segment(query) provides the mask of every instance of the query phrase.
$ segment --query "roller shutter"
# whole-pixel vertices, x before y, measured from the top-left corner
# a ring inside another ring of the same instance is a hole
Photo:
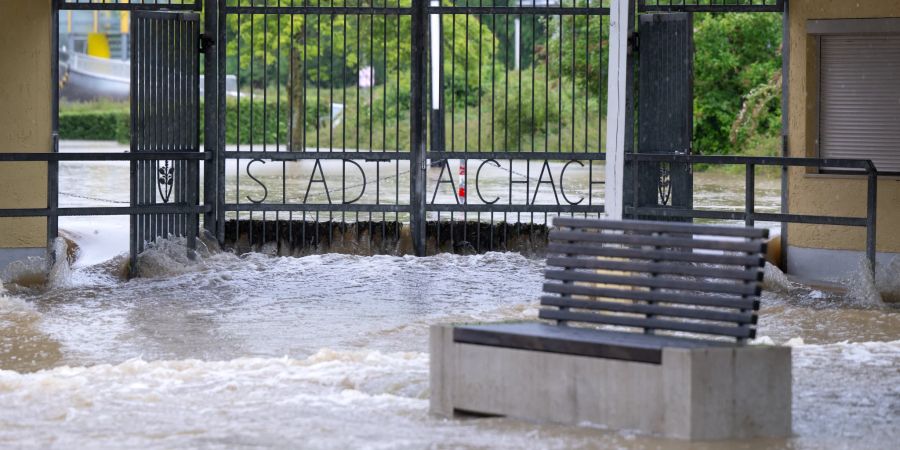
[[[892,35],[834,35],[821,37],[820,81],[821,97],[820,103],[819,144],[820,155],[824,158],[841,158],[872,159],[879,171],[900,173],[900,34]]]

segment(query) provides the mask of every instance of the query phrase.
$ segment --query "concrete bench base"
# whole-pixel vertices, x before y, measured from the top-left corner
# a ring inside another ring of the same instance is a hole
[[[787,347],[756,346],[694,349],[668,348],[663,350],[662,364],[654,364],[458,343],[454,343],[452,325],[437,325],[430,328],[431,412],[446,417],[462,412],[575,425],[586,424],[678,439],[707,440],[764,437],[785,437],[791,435],[791,349]]]

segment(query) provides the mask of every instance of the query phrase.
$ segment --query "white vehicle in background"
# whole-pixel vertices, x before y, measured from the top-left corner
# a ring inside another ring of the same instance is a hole
[[[60,94],[62,98],[71,101],[89,101],[101,99],[116,101],[129,101],[131,65],[127,34],[87,33],[89,34],[70,34],[62,43],[60,49]],[[236,97],[238,93],[237,77],[233,75],[226,75],[226,95]],[[200,94],[204,91],[203,75],[200,75]]]

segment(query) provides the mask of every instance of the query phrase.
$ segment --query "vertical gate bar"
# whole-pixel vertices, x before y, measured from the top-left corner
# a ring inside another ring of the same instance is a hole
[[[159,46],[153,41],[152,37],[159,34],[161,25],[157,22],[148,20],[149,32],[147,38],[147,45],[150,52],[148,68],[150,75],[150,83],[147,98],[152,112],[151,119],[148,125],[152,130],[146,151],[153,151],[158,150],[160,113],[161,108],[158,101],[159,81],[158,71],[159,63]],[[154,169],[157,164],[155,161],[148,161],[149,167],[145,167],[146,203],[150,204],[155,203],[156,189],[155,183],[152,182]],[[149,235],[145,236],[146,240],[152,239],[157,230],[158,214],[148,214],[149,222]]]
[[[170,19],[165,21],[167,25],[165,52],[166,57],[164,70],[165,76],[165,83],[164,96],[165,94],[167,124],[165,146],[167,151],[172,151],[175,145],[178,128],[176,110],[176,85],[177,63],[176,58],[178,25],[182,22],[178,19]],[[166,217],[164,230],[161,236],[164,240],[172,234],[176,234],[175,223],[176,214],[168,213]],[[172,161],[171,168],[173,177],[178,175],[176,162]],[[174,177],[171,181],[173,190],[176,186]],[[177,197],[170,197],[170,202],[177,201]],[[168,186],[164,187],[168,193]]]
[[[744,167],[746,168],[745,185],[745,225],[748,227],[753,227],[755,223],[754,215],[755,207],[755,164],[749,163]]]
[[[179,117],[179,128],[176,151],[194,151],[195,149],[188,134],[193,122],[189,115],[191,104],[188,100],[189,90],[186,82],[191,67],[190,62],[191,56],[196,54],[197,50],[192,49],[194,29],[191,20],[179,22],[178,47],[177,59],[179,66],[177,73],[177,90],[176,113]],[[191,175],[188,161],[182,160],[177,163],[183,175],[178,178],[181,195],[178,196],[180,202],[187,203],[191,197],[188,186]],[[177,230],[180,235],[187,237],[187,229],[191,214],[177,214],[178,224]]]
[[[141,60],[136,57],[141,23],[139,18],[132,18],[131,23],[131,64],[130,68],[131,82],[131,94],[130,111],[131,127],[130,150],[133,154],[138,152],[138,142],[135,124],[141,119],[138,109],[140,98],[138,85],[140,78],[138,69],[141,65]],[[131,214],[129,218],[130,223],[129,234],[129,253],[130,259],[129,276],[133,277],[137,274],[138,234],[138,214]],[[130,206],[137,206],[138,182],[137,178],[139,161],[130,161],[130,171],[129,188]]]
[[[200,36],[199,16],[188,25],[188,54],[186,79],[187,83],[185,87],[188,108],[186,108],[189,127],[187,131],[186,143],[190,146],[190,150],[199,152],[199,138],[198,134],[200,109],[199,100],[199,80]],[[187,192],[186,199],[190,205],[195,206],[199,204],[199,161],[184,162],[188,169],[188,176],[186,182]],[[199,214],[190,212],[186,217],[188,255],[193,258],[197,243],[197,237],[199,230]]]
[[[425,229],[425,157],[426,145],[425,120],[427,95],[425,95],[427,70],[426,49],[428,33],[428,19],[426,13],[426,0],[412,0],[411,87],[411,121],[410,178],[411,182],[410,191],[410,225],[414,251],[417,256],[425,256]]]
[[[151,38],[157,30],[156,24],[145,17],[142,21],[143,36],[140,50],[143,68],[143,74],[141,80],[142,98],[139,105],[145,110],[144,121],[145,139],[138,151],[153,151],[156,138],[156,129],[158,121],[158,108],[154,101],[155,84],[156,80],[154,69],[155,59],[155,48],[151,42]],[[139,175],[141,192],[139,199],[139,204],[152,204],[155,193],[155,187],[152,181],[155,162],[150,160],[144,160],[139,164],[140,171]],[[154,214],[145,214],[140,217],[142,223],[138,240],[139,252],[144,250],[145,245],[154,229],[153,225],[154,219]]]
[[[170,131],[170,119],[166,93],[168,89],[167,80],[167,51],[169,44],[166,39],[169,25],[169,21],[159,21],[160,30],[154,42],[158,50],[158,57],[156,69],[158,74],[158,85],[155,93],[159,106],[158,139],[155,143],[158,150],[163,151],[167,150],[166,142]],[[157,228],[150,238],[151,242],[156,242],[156,238],[165,233],[168,216],[164,212],[157,215]],[[157,160],[154,174],[155,198],[160,201],[159,171],[161,160]]]
[[[51,6],[51,84],[51,152],[59,153],[59,139],[58,135],[59,125],[59,4],[54,0]],[[56,215],[58,206],[58,193],[59,163],[55,161],[47,161],[47,204],[48,208],[47,225],[47,240],[49,252],[47,262],[51,264],[56,263],[53,259],[55,255],[52,251],[52,244],[58,236],[58,216]]]
[[[178,151],[186,148],[184,134],[189,124],[185,122],[186,118],[186,109],[188,105],[184,100],[184,73],[186,57],[184,52],[188,49],[185,42],[186,33],[190,31],[188,20],[176,20],[175,25],[175,30],[173,46],[175,50],[174,55],[175,68],[173,72],[173,120],[174,124],[173,151]],[[187,172],[186,161],[182,160],[172,161],[175,169],[175,187],[176,203],[185,203],[187,199],[186,186]],[[174,235],[179,236],[185,236],[187,214],[173,214],[174,224]]]
[[[183,118],[177,151],[199,151],[191,135],[191,128],[196,126],[192,116],[192,107],[196,107],[190,100],[192,91],[187,80],[191,78],[193,65],[192,58],[199,54],[199,48],[195,48],[195,38],[199,30],[195,29],[193,20],[182,24],[182,32],[179,38],[181,50],[180,56],[181,66],[179,73],[179,89],[180,93],[178,104],[180,115]],[[186,176],[181,177],[180,182],[183,194],[181,200],[195,206],[190,202],[194,188],[189,187],[193,178],[192,169],[194,162],[183,160],[179,163]],[[192,214],[180,214],[180,227],[179,232],[187,237]],[[198,85],[200,80],[194,80]]]
[[[206,164],[214,164],[216,181],[215,190],[215,234],[220,245],[224,244],[225,238],[224,224],[225,220],[225,159],[223,155],[225,148],[225,137],[226,129],[225,116],[226,102],[225,95],[218,95],[219,91],[224,94],[226,85],[225,70],[225,29],[226,19],[223,0],[207,0],[207,7],[211,9],[215,8],[219,16],[215,21],[217,27],[213,29],[215,36],[215,53],[217,60],[214,70],[217,86],[216,95],[211,97],[212,93],[206,94],[205,100],[217,99],[216,118],[206,120],[215,120],[215,126],[211,127],[216,130],[216,139],[213,143],[214,148],[208,151],[214,152],[215,159]],[[239,112],[239,100],[237,103]],[[238,212],[234,216],[238,218]]]
[[[781,130],[782,146],[782,157],[790,157],[789,141],[790,127],[790,82],[782,82],[781,96],[782,118]],[[782,215],[790,213],[789,202],[789,174],[788,166],[784,165],[780,167],[781,181],[781,206],[780,211]],[[783,0],[782,5],[782,42],[791,42],[790,25],[790,9],[789,0]],[[783,250],[781,256],[781,262],[784,267],[788,266],[789,228],[787,222],[781,222],[780,226],[781,232],[781,245]],[[790,45],[784,45],[782,49],[782,63],[781,80],[790,80],[790,72],[791,58]]]
[[[145,50],[144,41],[146,33],[146,25],[141,17],[136,15],[132,21],[134,29],[132,40],[132,60],[137,62],[135,69],[137,73],[137,78],[134,82],[134,90],[131,101],[135,104],[139,121],[138,123],[144,125],[137,129],[132,128],[132,138],[135,152],[140,152],[147,142],[148,130],[147,120],[149,113],[145,96],[147,81],[146,75],[147,67],[147,62],[144,55]],[[134,184],[135,196],[135,205],[141,204],[143,198],[144,186],[142,176],[144,169],[145,161],[137,161]],[[146,216],[138,213],[135,220],[136,225],[135,246],[137,252],[141,252],[141,244]],[[135,139],[135,134],[140,137]]]
[[[877,171],[870,160],[868,169],[867,190],[867,206],[866,229],[866,254],[873,277],[876,272],[876,256],[877,258],[876,235],[877,207]]]

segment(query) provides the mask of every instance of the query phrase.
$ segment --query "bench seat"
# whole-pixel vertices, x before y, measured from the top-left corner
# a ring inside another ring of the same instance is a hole
[[[543,292],[535,321],[432,326],[430,340],[430,411],[448,417],[459,413],[497,416],[567,424],[592,424],[611,429],[630,430],[673,438],[700,440],[790,436],[791,429],[791,348],[746,344],[756,337],[767,230],[664,222],[591,220],[557,217],[549,236]]]
[[[665,336],[574,327],[565,327],[536,322],[523,323],[499,323],[480,325],[460,325],[453,328],[453,342],[461,343],[594,357],[658,364],[662,362],[662,350],[666,347],[687,348],[728,347],[735,346],[733,342],[694,339],[670,336]]]

